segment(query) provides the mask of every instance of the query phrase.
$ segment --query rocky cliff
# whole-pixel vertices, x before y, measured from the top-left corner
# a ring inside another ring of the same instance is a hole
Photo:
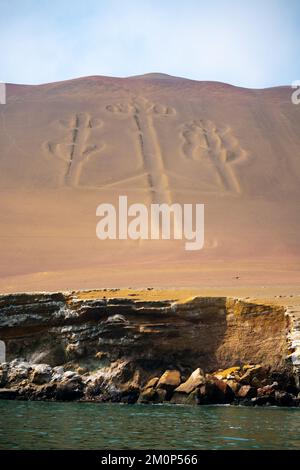
[[[0,295],[0,339],[6,343],[6,363],[2,365],[2,396],[9,396],[8,389],[18,392],[21,382],[30,396],[30,384],[41,386],[75,380],[78,393],[74,398],[86,395],[99,395],[144,389],[149,379],[158,378],[167,370],[176,371],[181,376],[173,391],[193,373],[199,367],[203,374],[217,376],[216,372],[234,366],[245,372],[248,364],[257,364],[264,369],[264,382],[256,386],[271,385],[276,377],[286,377],[286,383],[292,384],[295,373],[291,356],[291,320],[284,307],[257,303],[241,299],[221,297],[198,297],[182,302],[174,300],[144,300],[130,297],[106,296],[104,291],[96,298],[83,297],[77,292]],[[235,376],[239,378],[244,374],[240,373]]]

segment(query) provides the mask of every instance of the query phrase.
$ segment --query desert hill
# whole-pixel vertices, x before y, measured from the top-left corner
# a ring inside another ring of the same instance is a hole
[[[291,103],[291,88],[283,87],[260,90],[245,89],[214,82],[201,82],[156,73],[127,78],[89,77],[42,85],[7,85],[7,105],[0,105],[0,260],[0,291],[71,289],[106,286],[174,286],[225,285],[240,282],[251,284],[298,283],[300,271],[300,107]],[[205,248],[198,252],[186,252],[182,242],[150,241],[101,241],[96,238],[96,207],[103,202],[116,203],[119,195],[127,194],[130,202],[205,203]]]

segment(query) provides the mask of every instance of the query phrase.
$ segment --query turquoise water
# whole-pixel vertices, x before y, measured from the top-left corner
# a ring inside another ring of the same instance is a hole
[[[133,405],[78,403],[56,403],[0,401],[0,449],[179,449],[296,449],[300,449],[300,409],[229,407],[196,407],[164,405]]]

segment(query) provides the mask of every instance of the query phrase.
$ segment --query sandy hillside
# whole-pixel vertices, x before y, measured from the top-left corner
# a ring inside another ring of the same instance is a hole
[[[0,105],[0,291],[43,290],[91,288],[106,286],[212,286],[298,284],[300,274],[300,107],[292,104],[290,87],[284,87],[262,90],[248,90],[219,83],[194,81],[157,74],[127,78],[91,77],[38,86],[7,85],[7,105]],[[101,241],[96,238],[96,207],[103,202],[115,203],[121,194],[127,194],[130,202],[205,203],[205,248],[197,252],[185,252],[183,242],[150,241]]]

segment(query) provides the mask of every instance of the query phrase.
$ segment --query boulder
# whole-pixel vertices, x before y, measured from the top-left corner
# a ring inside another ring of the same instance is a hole
[[[156,388],[159,389],[164,390],[166,391],[166,395],[165,399],[168,400],[170,399],[175,388],[176,389],[180,384],[181,380],[181,376],[179,371],[175,370],[168,370],[164,372],[164,373],[160,378],[157,384]]]
[[[138,403],[161,403],[166,400],[167,395],[167,391],[163,389],[159,389],[151,388],[147,387],[149,388],[143,390],[140,395],[138,401]]]
[[[222,396],[223,403],[230,403],[234,400],[235,396],[234,392],[228,384],[228,383],[222,380],[216,379],[214,376],[212,379],[215,385],[221,394]]]
[[[157,388],[165,389],[169,389],[170,388],[174,389],[178,387],[181,381],[181,376],[179,371],[177,370],[166,370],[162,376],[160,378],[157,384]]]
[[[255,398],[257,395],[257,390],[249,385],[242,385],[237,394],[238,397],[244,399],[248,399]]]
[[[132,388],[122,392],[120,401],[123,403],[129,404],[133,404],[136,403],[139,397],[139,390],[137,389]]]
[[[157,377],[153,377],[155,378],[151,378],[146,384],[143,388],[144,389],[155,387],[158,383],[159,382],[159,378]]]
[[[199,403],[199,391],[200,390],[196,389],[190,393],[187,397],[185,403],[187,405],[198,405]]]
[[[85,383],[85,393],[88,399],[93,398],[98,396],[99,397],[104,389],[103,383],[103,379],[101,378],[95,377],[97,378],[87,380]]]
[[[63,374],[54,373],[52,376],[51,381],[52,382],[56,382],[54,383],[61,382],[63,379]]]
[[[50,381],[52,377],[52,369],[49,365],[45,364],[34,365],[33,371],[31,375],[31,382],[38,385],[46,384],[46,383],[50,382]]]
[[[34,400],[38,399],[37,397],[37,393],[40,388],[40,387],[28,382],[25,381],[18,384],[18,398],[24,400]]]
[[[239,383],[235,380],[231,379],[233,380],[227,380],[226,382],[227,384],[231,389],[234,393],[234,394],[238,394],[237,393],[240,387]]]
[[[199,404],[225,404],[232,403],[235,397],[234,393],[227,383],[223,381],[219,380],[214,377],[208,377],[205,384],[199,387]]]
[[[83,396],[83,392],[81,387],[77,387],[74,383],[70,382],[66,382],[68,383],[57,384],[56,395],[56,399],[58,400],[65,401],[69,401],[76,400],[82,397]]]
[[[225,394],[228,393],[232,394],[232,391],[227,381],[218,379],[216,377],[212,376],[212,377],[208,379],[211,380],[221,392]]]
[[[203,370],[199,368],[193,372],[187,380],[176,388],[174,393],[181,393],[187,395],[188,395],[193,391],[199,386],[205,383],[205,376]]]
[[[43,385],[36,385],[32,383],[28,383],[24,386],[19,388],[19,395],[22,399],[29,400],[50,400],[55,399],[56,395],[56,384],[52,383],[48,383]]]
[[[46,400],[51,400],[55,398],[56,397],[56,393],[57,385],[52,383],[48,383],[44,385],[42,385],[36,393],[37,397],[37,399]]]
[[[201,405],[215,404],[219,404],[220,402],[220,394],[217,388],[214,383],[208,382],[206,382],[206,383],[200,386],[198,391],[199,403]]]
[[[169,400],[169,396],[167,391],[163,389],[156,389],[156,393],[154,398],[153,403],[162,403],[167,400]]]
[[[196,388],[189,394],[188,394],[181,392],[177,392],[175,391],[171,398],[170,403],[175,404],[194,405],[198,405],[199,401],[198,396],[199,398],[199,392],[198,388]]]
[[[17,362],[19,361],[13,360],[9,365],[7,380],[8,383],[16,383],[28,378],[30,374],[32,369],[31,364],[28,363],[24,361]]]
[[[189,395],[185,393],[179,392],[174,391],[174,392],[170,400],[170,403],[175,404],[186,404],[187,399],[189,396]]]
[[[57,384],[56,395],[57,400],[65,401],[69,401],[78,399],[82,397],[84,393],[84,385],[82,381],[81,377],[75,374],[75,376],[65,379],[61,382]]]
[[[156,390],[152,387],[146,387],[148,388],[144,388],[140,394],[139,398],[138,399],[138,403],[149,403],[155,400],[156,396]]]

